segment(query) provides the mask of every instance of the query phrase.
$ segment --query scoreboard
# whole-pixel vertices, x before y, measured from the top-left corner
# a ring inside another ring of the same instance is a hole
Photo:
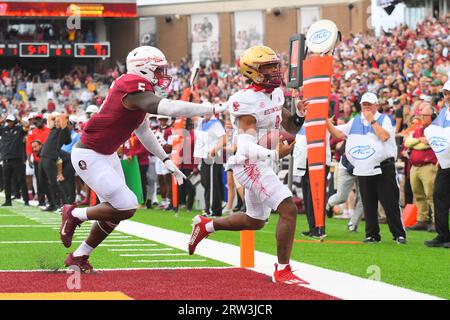
[[[110,47],[108,42],[108,44],[104,43],[94,43],[96,44],[88,43],[75,43],[75,57],[84,58],[108,57],[110,56]]]
[[[61,57],[90,58],[110,58],[110,42],[94,43],[64,43],[42,42],[0,42],[0,58],[5,57],[22,57],[27,58],[34,57],[38,58]]]

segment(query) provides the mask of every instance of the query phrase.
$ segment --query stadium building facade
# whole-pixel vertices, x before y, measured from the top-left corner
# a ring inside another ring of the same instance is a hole
[[[151,44],[156,45],[165,52],[169,60],[178,61],[183,57],[190,55],[195,59],[219,54],[223,63],[233,65],[236,58],[240,56],[242,50],[250,45],[264,43],[279,52],[287,52],[288,39],[292,34],[304,32],[311,23],[319,19],[332,19],[344,34],[366,32],[370,29],[370,0],[282,0],[278,1],[264,0],[196,0],[170,0],[166,1],[158,0],[138,0],[139,32],[139,44]]]

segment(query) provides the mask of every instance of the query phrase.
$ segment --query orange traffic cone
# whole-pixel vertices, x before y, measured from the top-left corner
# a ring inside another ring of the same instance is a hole
[[[413,204],[407,204],[404,209],[402,213],[402,218],[404,226],[407,227],[413,226],[417,221],[418,210],[416,206]]]

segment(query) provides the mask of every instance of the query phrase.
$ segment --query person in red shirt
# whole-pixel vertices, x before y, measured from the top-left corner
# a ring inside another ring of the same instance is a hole
[[[49,113],[51,113],[55,111],[56,110],[56,106],[52,99],[49,99],[48,102],[47,109]]]
[[[160,208],[170,210],[173,208],[172,201],[172,181],[170,172],[166,169],[160,160],[156,159],[155,169],[158,176],[158,181],[160,189],[160,193],[162,201],[161,202]],[[156,130],[157,137],[162,135],[162,139],[158,138],[159,141],[163,149],[166,153],[170,154],[172,150],[172,146],[169,142],[169,140],[172,135],[172,128],[168,124],[169,118],[165,116],[158,116],[159,126]]]
[[[33,121],[35,128],[29,131],[26,140],[26,152],[28,159],[29,163],[33,166],[37,182],[37,190],[38,196],[39,206],[45,206],[46,183],[40,178],[38,169],[40,160],[38,154],[34,154],[32,148],[32,141],[39,141],[42,145],[45,143],[50,132],[50,130],[44,123],[43,114],[38,114],[34,117]],[[33,154],[33,161],[31,161],[31,155]]]
[[[164,55],[159,49],[149,46],[142,46],[131,51],[127,57],[127,73],[119,77],[111,84],[109,92],[100,110],[91,117],[84,127],[80,140],[72,149],[71,160],[75,171],[98,196],[101,204],[86,208],[78,208],[74,205],[63,205],[60,231],[60,239],[65,247],[70,247],[76,227],[88,220],[95,220],[89,237],[74,252],[69,254],[64,263],[68,266],[77,266],[83,274],[93,272],[93,268],[88,260],[91,253],[116,227],[121,221],[131,218],[138,207],[137,198],[126,184],[120,161],[116,151],[134,133],[148,151],[161,160],[169,172],[173,174],[178,184],[182,184],[185,177],[161,147],[149,126],[148,114],[165,115],[171,117],[183,116],[190,117],[215,114],[226,110],[226,106],[214,106],[210,104],[199,104],[165,99],[155,95],[155,87],[166,91],[172,79],[167,74],[168,63]]]
[[[424,135],[424,130],[432,123],[433,109],[429,104],[422,108],[421,113],[422,124],[405,140],[405,145],[410,151],[409,159],[411,163],[410,177],[410,181],[416,207],[418,208],[418,215],[416,224],[408,228],[408,230],[426,230],[435,231],[434,220],[434,205],[433,201],[434,183],[437,172],[437,158]],[[431,224],[428,226],[430,207],[432,214]]]
[[[191,118],[186,119],[184,136],[182,148],[180,150],[180,157],[181,161],[180,170],[188,177],[192,174],[199,174],[198,165],[194,160],[194,149],[195,141],[194,126]],[[195,198],[195,187],[188,178],[185,183],[179,187],[180,192],[179,201],[186,197],[186,208],[188,212],[192,211]]]

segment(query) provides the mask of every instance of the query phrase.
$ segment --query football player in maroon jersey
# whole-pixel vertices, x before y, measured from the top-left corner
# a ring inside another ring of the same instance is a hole
[[[71,246],[75,228],[87,220],[95,220],[90,234],[77,250],[69,254],[65,262],[65,266],[77,266],[84,274],[94,271],[88,260],[91,253],[115,228],[121,221],[132,217],[138,206],[136,195],[127,187],[119,158],[116,151],[130,136],[133,131],[143,145],[163,162],[165,166],[174,176],[178,184],[182,184],[185,177],[162,148],[149,127],[148,114],[156,114],[174,117],[181,116],[190,118],[225,111],[225,106],[206,104],[198,104],[161,98],[155,94],[155,89],[165,89],[169,86],[171,79],[167,74],[168,63],[163,53],[155,47],[141,46],[131,51],[127,57],[127,73],[116,79],[112,84],[107,97],[99,110],[85,125],[79,142],[74,146],[71,157],[72,163],[77,173],[91,189],[95,191],[100,200],[100,204],[86,208],[77,208],[73,205],[64,205],[62,212],[62,221],[60,229],[60,238],[66,248]]]

